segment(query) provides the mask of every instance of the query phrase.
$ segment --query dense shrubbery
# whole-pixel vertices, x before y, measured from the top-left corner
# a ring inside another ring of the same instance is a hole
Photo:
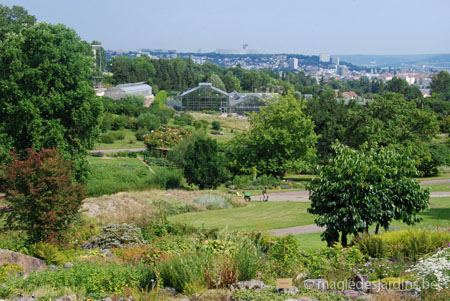
[[[268,175],[264,175],[260,176],[255,179],[249,175],[243,175],[241,176],[237,175],[232,180],[227,182],[226,186],[232,189],[244,189],[248,190],[255,189],[262,189],[263,187],[267,187],[270,189],[281,187],[279,188],[299,188],[303,187],[302,185],[294,182],[280,180],[273,176]]]
[[[426,254],[432,253],[442,246],[444,241],[450,241],[450,232],[446,231],[439,231],[433,232],[422,230],[405,230],[401,231],[386,232],[378,235],[365,236],[360,240],[358,242],[358,248],[365,254],[374,258],[397,258],[411,260],[413,261]]]
[[[86,248],[100,248],[105,249],[123,247],[127,247],[140,246],[146,243],[142,236],[141,229],[133,225],[125,224],[110,224],[103,228],[101,233],[91,238],[87,243]]]

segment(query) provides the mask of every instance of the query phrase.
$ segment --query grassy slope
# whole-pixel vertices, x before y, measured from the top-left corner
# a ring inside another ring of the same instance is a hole
[[[94,150],[99,150],[120,149],[125,149],[144,148],[146,147],[143,141],[136,141],[135,133],[136,132],[129,129],[125,129],[120,131],[125,133],[125,139],[121,140],[117,140],[112,144],[96,143],[94,147]],[[133,143],[129,143],[131,139],[135,142]],[[108,133],[111,132],[116,132],[114,131],[108,131]]]
[[[234,229],[247,230],[266,230],[283,228],[302,225],[312,224],[314,219],[313,215],[307,213],[306,210],[309,206],[309,203],[289,202],[272,202],[265,203],[253,202],[244,207],[188,213],[171,217],[170,221],[185,223],[193,225],[197,227],[201,227],[214,228],[216,227],[222,229],[226,227]]]

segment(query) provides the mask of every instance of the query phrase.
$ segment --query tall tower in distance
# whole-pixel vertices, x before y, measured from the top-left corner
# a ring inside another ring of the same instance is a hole
[[[330,62],[330,54],[328,53],[321,53],[319,57],[319,62],[323,62],[328,63]]]

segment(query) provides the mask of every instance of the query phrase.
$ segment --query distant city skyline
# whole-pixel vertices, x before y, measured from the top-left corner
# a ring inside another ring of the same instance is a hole
[[[22,6],[32,15],[36,16],[39,22],[62,23],[75,30],[85,41],[99,40],[106,49],[127,51],[145,48],[174,49],[185,52],[195,52],[200,49],[204,52],[211,52],[220,49],[242,50],[243,44],[248,44],[247,48],[257,50],[261,53],[291,53],[313,55],[324,53],[339,55],[360,54],[383,55],[412,54],[433,54],[450,53],[450,19],[448,15],[450,8],[450,0],[382,0],[374,1],[352,0],[296,0],[229,0],[225,1],[203,0],[178,0],[150,1],[138,0],[120,1],[116,0],[78,1],[44,0],[1,0],[1,4],[9,6],[17,5]]]

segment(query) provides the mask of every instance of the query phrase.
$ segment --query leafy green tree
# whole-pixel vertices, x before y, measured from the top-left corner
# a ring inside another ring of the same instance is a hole
[[[214,73],[210,75],[207,80],[208,82],[212,83],[213,86],[223,91],[227,90],[226,89],[224,84],[222,80],[217,74]]]
[[[347,236],[351,234],[357,236],[363,232],[368,232],[371,225],[376,224],[376,233],[380,227],[388,228],[392,220],[399,220],[409,225],[419,221],[417,214],[429,206],[429,190],[421,190],[420,183],[410,178],[416,174],[416,170],[410,158],[389,148],[368,148],[366,144],[359,152],[339,143],[333,146],[336,156],[330,160],[328,164],[319,168],[319,177],[311,181],[308,187],[310,192],[311,206],[307,212],[318,215],[315,221],[316,225],[327,227],[322,236],[330,246],[341,239],[342,246],[347,246]]]
[[[227,92],[240,91],[241,88],[239,79],[230,72],[227,72],[223,79],[223,82],[225,86],[225,89]]]
[[[75,173],[78,179],[82,179],[87,170],[87,163],[86,158],[87,150],[92,148],[97,137],[100,132],[100,122],[102,111],[102,106],[101,102],[92,89],[92,69],[93,63],[91,46],[87,43],[82,41],[76,32],[62,25],[51,25],[44,23],[40,23],[34,26],[25,28],[18,34],[8,36],[0,45],[0,133],[5,135],[10,149],[14,148],[21,152],[28,148],[57,148],[68,158],[73,158],[75,162]]]
[[[336,140],[345,141],[345,134],[349,109],[356,105],[353,103],[346,104],[341,101],[336,100],[334,92],[333,90],[321,93],[320,97],[315,97],[306,102],[306,112],[311,118],[315,125],[314,130],[318,137],[317,150],[320,161],[324,162],[333,154],[332,145]]]
[[[23,156],[16,154],[12,154],[13,161],[4,166],[3,181],[1,190],[6,192],[6,202],[10,210],[3,211],[2,215],[6,218],[5,229],[23,230],[28,234],[28,238],[31,243],[56,240],[62,232],[68,228],[78,213],[85,195],[85,191],[81,184],[75,183],[73,177],[73,165],[68,161],[55,149],[43,149],[38,152],[28,148]]]
[[[356,148],[366,142],[371,146],[375,145],[384,146],[391,146],[402,152],[408,152],[416,162],[416,166],[419,170],[427,175],[434,173],[435,169],[433,165],[431,155],[427,146],[437,134],[439,130],[439,124],[435,114],[431,111],[427,109],[418,109],[415,103],[407,101],[398,94],[388,93],[383,97],[376,96],[374,101],[366,106],[356,106],[349,111],[345,137],[345,143],[350,146]]]
[[[148,113],[143,113],[137,117],[137,124],[138,128],[141,128],[146,129],[149,131],[156,130],[161,126],[160,121],[158,117],[151,113],[147,112]]]
[[[433,93],[435,93],[439,95],[442,100],[450,101],[450,75],[448,72],[444,71],[440,71],[440,72],[432,76],[432,81],[430,85],[431,91]]]
[[[269,174],[280,176],[289,170],[297,172],[307,170],[313,166],[316,160],[316,148],[317,136],[314,131],[314,124],[310,117],[305,114],[303,102],[290,94],[276,99],[269,103],[258,113],[254,113],[249,117],[250,129],[246,132],[238,134],[231,142],[229,150],[231,161],[231,167],[236,171],[247,171],[256,166],[259,174]]]
[[[200,189],[209,188],[214,189],[226,180],[226,175],[225,162],[222,154],[218,150],[217,142],[209,137],[205,138],[198,137],[194,142],[188,145],[184,158],[185,162],[184,169],[184,174],[188,183],[198,185]]]
[[[30,27],[34,25],[36,21],[36,17],[29,15],[27,10],[20,6],[14,6],[11,8],[0,4],[0,41],[5,39],[7,33],[19,33],[21,29]]]

